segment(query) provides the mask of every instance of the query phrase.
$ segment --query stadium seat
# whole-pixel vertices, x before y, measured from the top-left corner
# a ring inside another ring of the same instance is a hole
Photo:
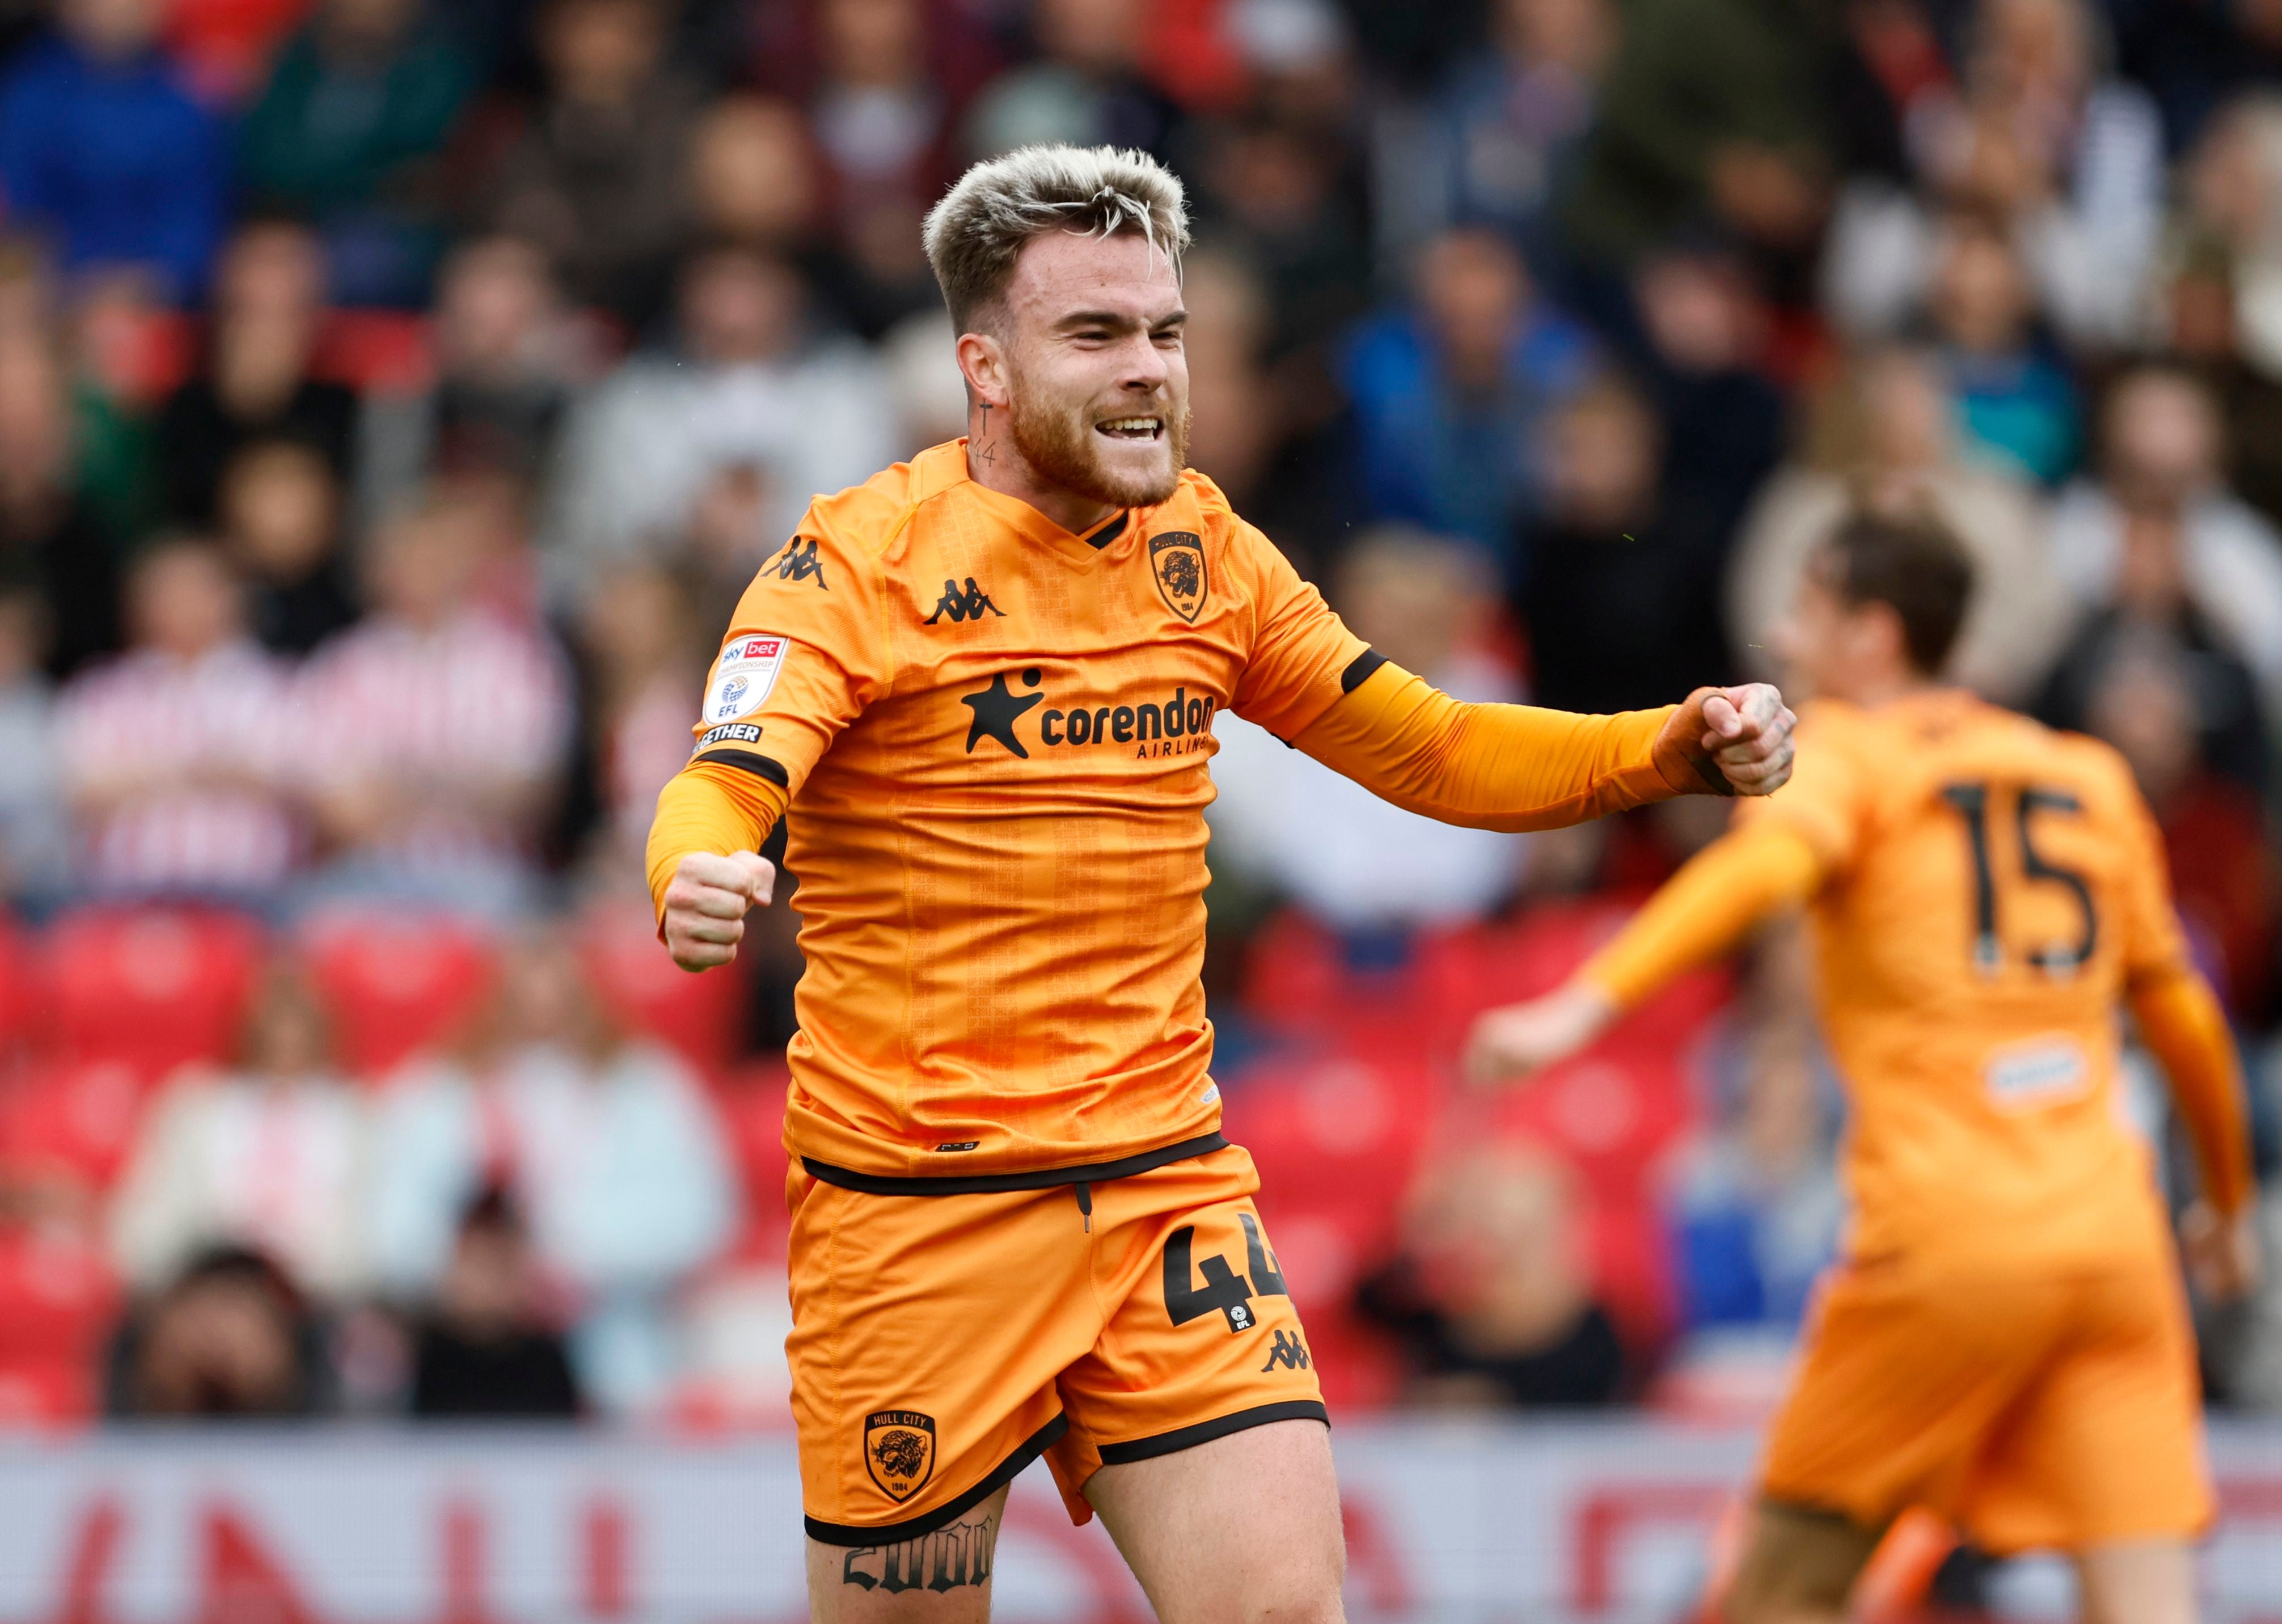
[[[41,967],[25,935],[4,913],[0,913],[0,1056],[19,1048],[34,1033],[43,997]]]
[[[113,1185],[133,1152],[145,1107],[157,1091],[154,1080],[128,1063],[116,1059],[53,1062],[32,1068],[12,1081],[0,1099],[0,1154],[15,1165],[66,1175],[99,1191]]]
[[[27,1225],[0,1229],[0,1426],[16,1422],[73,1423],[89,1418],[95,1411],[95,1383],[104,1344],[119,1308],[119,1286],[99,1248],[82,1238],[44,1234]]]
[[[235,1053],[262,947],[261,929],[246,917],[220,912],[175,908],[105,909],[74,913],[50,929],[45,944],[56,1050],[68,1061],[120,1061],[152,1080],[188,1061],[224,1060]]]
[[[633,1030],[671,1045],[710,1078],[718,1078],[734,1057],[740,1044],[748,983],[739,963],[695,975],[678,967],[658,943],[656,922],[646,904],[628,910],[612,906],[591,910],[580,923],[581,945],[593,983],[617,1018]]]
[[[349,385],[362,392],[400,393],[422,390],[434,380],[435,365],[429,320],[423,315],[377,309],[341,309],[330,314],[320,338],[314,369],[328,380]]]
[[[493,944],[478,931],[458,920],[391,912],[356,912],[322,916],[305,931],[311,969],[334,1021],[340,1064],[357,1077],[377,1082],[415,1053],[453,1037],[492,989],[495,967]]]
[[[784,1203],[788,1158],[781,1139],[788,1075],[780,1060],[742,1066],[727,1075],[715,1097],[726,1125],[744,1204],[737,1238],[729,1255],[739,1261],[783,1260],[789,1224]]]
[[[1249,1150],[1261,1171],[1267,1202],[1333,1214],[1354,1241],[1367,1246],[1384,1238],[1417,1168],[1435,1117],[1436,1089],[1423,1065],[1403,1070],[1344,1053],[1321,1053],[1264,1062],[1231,1081],[1225,1094],[1224,1129],[1230,1139]]]

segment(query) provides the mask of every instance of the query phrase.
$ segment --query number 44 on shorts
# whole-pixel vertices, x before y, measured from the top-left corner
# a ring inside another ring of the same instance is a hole
[[[1170,1322],[1176,1327],[1216,1309],[1223,1313],[1231,1334],[1257,1327],[1258,1320],[1250,1305],[1254,1296],[1288,1296],[1285,1281],[1266,1246],[1258,1224],[1250,1213],[1238,1214],[1246,1239],[1251,1286],[1218,1254],[1207,1255],[1199,1266],[1193,1262],[1194,1226],[1183,1226],[1168,1235],[1163,1253],[1163,1294]],[[1201,1273],[1201,1287],[1191,1277]]]

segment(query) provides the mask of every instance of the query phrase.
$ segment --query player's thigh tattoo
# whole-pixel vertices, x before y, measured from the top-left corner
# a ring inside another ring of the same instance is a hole
[[[842,1583],[865,1591],[878,1590],[889,1594],[914,1591],[945,1592],[987,1584],[992,1573],[999,1514],[989,1513],[893,1545],[848,1548],[842,1564]]]

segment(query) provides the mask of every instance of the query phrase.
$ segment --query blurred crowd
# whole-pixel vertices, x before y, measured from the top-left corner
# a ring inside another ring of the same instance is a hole
[[[1988,695],[2121,748],[2160,817],[2193,939],[2246,1039],[2264,1166],[2276,1159],[2276,747],[2282,742],[2282,4],[2244,0],[0,0],[0,884],[12,912],[0,1134],[0,1291],[38,1348],[0,1351],[0,1406],[42,1413],[737,1411],[781,1402],[770,1109],[799,959],[779,907],[690,1044],[671,1000],[623,997],[649,928],[637,856],[657,789],[685,758],[707,659],[739,591],[810,500],[963,430],[964,401],[918,221],[966,162],[1040,139],[1146,147],[1186,177],[1199,229],[1186,268],[1195,459],[1379,649],[1460,696],[1612,711],[1759,674],[1804,553],[1851,505],[1937,511],[1973,552],[1981,585],[1957,674]],[[1269,1217],[1351,1402],[1751,1403],[1841,1226],[1836,1090],[1813,1035],[1796,932],[1779,929],[1523,1100],[1463,1096],[1448,1063],[1473,1011],[1548,984],[1719,824],[1697,804],[1535,838],[1444,829],[1382,805],[1230,717],[1221,726],[1209,958],[1231,1128],[1269,1170]],[[230,969],[204,1037],[136,1059],[49,1007],[128,950]],[[2282,1294],[2206,1325],[2214,1395],[2282,1406]],[[461,999],[403,1045],[365,1042],[402,960],[436,960]],[[325,964],[373,959],[361,993]],[[2160,1088],[2135,1095],[2165,1148]]]

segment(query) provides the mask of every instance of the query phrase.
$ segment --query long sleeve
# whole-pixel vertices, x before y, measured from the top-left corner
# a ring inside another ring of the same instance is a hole
[[[1517,705],[1461,703],[1391,663],[1382,663],[1292,738],[1297,748],[1399,806],[1446,822],[1509,832],[1563,827],[1680,794],[1656,762],[1654,746],[1671,709],[1589,717]]]
[[[1759,921],[1812,896],[1823,879],[1823,864],[1805,838],[1778,822],[1760,820],[1731,833],[1698,853],[1579,971],[1579,976],[1625,1009],[1640,1005],[1677,976],[1730,950]]]
[[[663,919],[665,892],[682,858],[699,851],[719,854],[758,851],[788,804],[788,793],[772,781],[744,768],[699,760],[686,767],[662,789],[647,843],[646,867],[655,912]]]
[[[2181,967],[2176,973],[2150,978],[2132,986],[2129,999],[2143,1040],[2165,1068],[2174,1100],[2195,1150],[2206,1200],[2223,1215],[2238,1214],[2250,1200],[2253,1185],[2242,1082],[2236,1048],[2216,995],[2199,974]]]

